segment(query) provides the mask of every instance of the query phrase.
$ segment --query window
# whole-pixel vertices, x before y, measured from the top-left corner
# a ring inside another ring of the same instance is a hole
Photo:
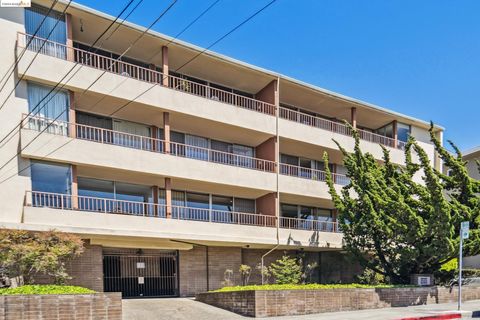
[[[393,125],[394,124],[390,123],[376,130],[375,129],[375,133],[379,134],[380,135],[388,137],[393,138]]]
[[[285,204],[281,204],[281,215],[282,217],[293,218],[298,218],[298,207],[297,205]]]
[[[252,199],[236,198],[234,200],[234,211],[236,212],[251,213],[255,213],[255,200]]]
[[[33,193],[32,206],[42,206],[66,208],[71,208],[71,200],[70,196],[71,190],[71,169],[70,165],[57,164],[48,162],[35,161],[31,160],[31,175],[32,191],[42,192],[40,193]]]
[[[409,125],[402,123],[397,123],[397,137],[399,141],[407,142],[410,135],[411,129],[410,125]]]
[[[226,211],[230,212],[233,211],[233,198],[231,197],[212,195],[212,210]]]
[[[65,44],[67,36],[66,29],[65,17],[62,13],[52,10],[42,24],[42,22],[49,9],[38,6],[33,6],[29,8],[25,8],[25,27],[27,35],[33,35],[39,26],[40,26],[36,36],[43,39],[47,39],[53,41],[53,42],[46,42],[43,45],[43,40],[35,39],[30,43],[30,49],[36,51],[41,48],[40,53],[51,55],[65,59],[66,57],[66,47],[55,44],[54,42]],[[27,43],[29,40],[27,37]]]
[[[50,87],[31,82],[27,82],[27,91],[29,110],[28,111],[39,116],[36,118],[30,118],[29,123],[29,128],[41,131],[47,128],[46,131],[50,133],[68,135],[68,123],[69,105],[70,105],[68,92],[64,90],[54,90]]]

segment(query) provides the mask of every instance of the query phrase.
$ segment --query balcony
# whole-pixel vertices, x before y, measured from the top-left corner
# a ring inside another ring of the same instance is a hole
[[[105,198],[88,197],[82,196],[34,191],[27,191],[25,197],[25,207],[47,208],[72,211],[81,211],[105,214],[158,218],[170,220],[186,220],[199,222],[274,228],[276,227],[277,217],[273,216],[249,213],[225,211],[186,207],[172,206],[172,212],[170,217],[167,217],[167,209],[165,205],[152,203],[128,201]],[[297,219],[285,217],[280,217],[279,222],[280,228],[285,229],[339,233],[338,223],[334,222],[303,219]]]
[[[23,123],[23,128],[65,136],[69,136],[69,131],[75,132],[75,138],[104,144],[113,145],[136,149],[151,152],[167,154],[175,156],[210,162],[249,169],[267,172],[275,172],[275,162],[267,160],[239,155],[215,150],[171,142],[144,136],[126,133],[90,126],[73,123],[69,123],[37,116],[24,117]]]
[[[309,126],[325,130],[345,136],[352,136],[352,132],[349,127],[342,123],[329,120],[286,108],[280,106],[279,111],[279,117],[291,121],[303,124]],[[402,141],[397,140],[361,129],[357,129],[360,139],[366,141],[397,149],[404,150],[406,143]]]
[[[69,46],[38,37],[34,37],[23,33],[18,33],[18,38],[17,42],[19,47],[25,47],[29,42],[28,50],[64,60],[69,60],[78,64],[141,81],[165,87],[177,91],[219,102],[224,103],[245,109],[273,116],[276,114],[276,107],[268,103],[216,88],[170,75],[165,75],[158,71],[146,68],[98,54]]]
[[[321,181],[326,182],[326,172],[324,171],[308,168],[286,164],[281,163],[280,166],[280,174],[290,176],[311,180],[317,181]],[[347,176],[340,174],[332,173],[332,177],[335,184],[343,186],[349,184],[350,180]]]

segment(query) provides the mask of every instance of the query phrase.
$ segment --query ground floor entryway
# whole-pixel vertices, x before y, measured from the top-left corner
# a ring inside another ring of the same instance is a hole
[[[103,279],[105,292],[121,292],[123,298],[162,297],[174,297],[179,295],[178,262],[178,251],[148,250],[108,249],[106,247],[103,251]]]

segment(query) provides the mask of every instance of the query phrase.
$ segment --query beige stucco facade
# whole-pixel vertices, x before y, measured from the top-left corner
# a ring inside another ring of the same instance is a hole
[[[126,56],[143,63],[137,73],[152,71],[158,81],[146,81],[133,73],[107,71],[99,65],[85,65],[70,56],[81,51],[71,45],[89,45],[113,18],[72,2],[68,10],[66,44],[54,45],[67,50],[66,58],[25,49],[25,8],[0,9],[0,75],[18,60],[18,64],[0,94],[0,155],[0,226],[39,231],[54,229],[78,234],[94,248],[97,270],[102,247],[154,250],[179,250],[186,260],[193,260],[200,247],[224,248],[238,252],[247,248],[267,250],[271,248],[317,252],[342,251],[342,235],[339,231],[334,207],[320,166],[324,151],[328,153],[335,172],[340,178],[336,188],[339,192],[348,179],[342,166],[342,154],[335,141],[349,152],[353,150],[355,140],[345,132],[343,120],[368,133],[361,141],[361,148],[381,161],[383,153],[376,139],[385,141],[393,162],[403,166],[405,156],[396,132],[390,137],[378,136],[378,128],[403,123],[428,154],[433,166],[441,167],[429,138],[429,123],[301,82],[297,80],[207,51],[183,69],[182,85],[188,79],[188,90],[170,85],[169,81],[180,81],[167,71],[176,69],[185,60],[202,49],[180,41],[168,43],[169,37],[150,31]],[[165,209],[165,216],[140,215],[136,212],[120,212],[77,207],[80,198],[78,178],[151,187],[151,204]],[[28,88],[33,83],[64,88],[69,96],[67,134],[28,127],[28,121],[21,122],[30,109]],[[46,191],[33,189],[32,160],[70,166],[72,177],[67,196],[43,196],[69,200],[68,204],[33,200],[32,193]],[[76,121],[81,114],[131,123],[148,129],[147,147],[130,146],[103,138],[120,134],[129,139],[137,139],[139,134],[105,128],[87,139],[78,134],[94,128]],[[176,206],[171,192],[178,191],[209,195],[209,208],[203,211],[210,219],[175,218],[171,208]],[[238,218],[212,222],[214,196],[248,199],[255,202],[254,212],[234,212]],[[102,50],[118,55],[141,31],[141,27],[125,22],[102,46]],[[197,149],[209,156],[204,159],[173,152],[171,148],[194,148],[186,143],[173,142],[174,132],[199,137],[209,143]],[[249,150],[252,154],[247,156],[211,149],[215,141]],[[317,217],[300,215],[303,208],[331,213],[317,224]],[[298,217],[282,217],[282,203],[298,207]],[[282,155],[293,156],[299,162],[282,170]],[[146,55],[162,47],[161,53],[149,61]],[[90,26],[87,32],[80,32],[80,22]],[[51,1],[39,0],[35,4],[50,6]],[[60,10],[67,4],[60,0],[56,10]],[[194,284],[188,284],[185,292],[192,292]],[[443,129],[436,126],[436,133],[440,138]],[[213,89],[216,95],[205,94]],[[290,116],[282,116],[281,109]]]

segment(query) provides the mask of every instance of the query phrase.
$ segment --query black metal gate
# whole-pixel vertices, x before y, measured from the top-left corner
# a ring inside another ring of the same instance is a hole
[[[122,292],[122,298],[149,297],[169,297],[178,296],[178,282],[177,271],[178,251],[163,251],[156,253],[144,253],[140,250],[136,253],[129,252],[119,253],[103,253],[104,289],[105,292]]]

